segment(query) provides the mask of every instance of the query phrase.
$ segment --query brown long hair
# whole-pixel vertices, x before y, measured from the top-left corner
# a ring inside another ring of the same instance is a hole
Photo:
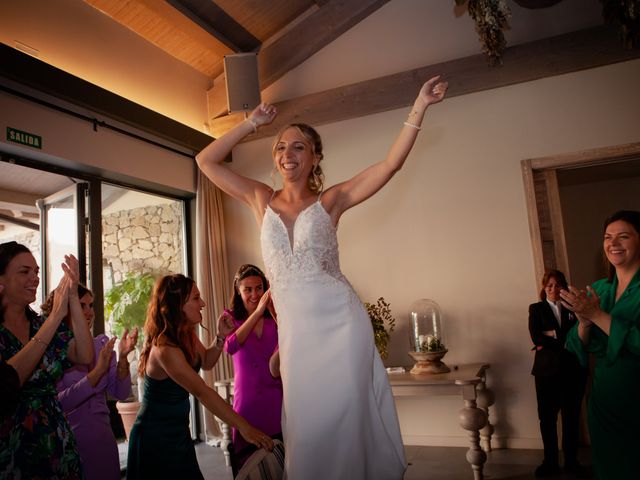
[[[139,375],[144,376],[149,355],[152,346],[165,345],[177,346],[182,350],[188,362],[193,366],[196,355],[196,335],[194,325],[189,324],[183,311],[183,307],[188,300],[195,283],[193,280],[181,274],[175,274],[162,277],[155,283],[144,326],[144,342],[138,368]]]

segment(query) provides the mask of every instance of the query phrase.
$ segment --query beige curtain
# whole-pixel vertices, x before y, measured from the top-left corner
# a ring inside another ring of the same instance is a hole
[[[207,330],[201,328],[201,339],[205,345],[210,345],[215,338],[217,332],[216,325],[218,316],[222,311],[230,296],[230,292],[226,246],[224,232],[224,224],[221,191],[198,169],[196,205],[196,230],[197,266],[196,271],[197,281],[202,297],[207,305],[203,312],[203,324]],[[232,362],[228,355],[223,353],[213,370],[202,372],[206,383],[213,388],[216,381],[233,377]],[[221,437],[220,429],[212,414],[207,410],[203,408],[204,429],[207,441],[212,439]]]

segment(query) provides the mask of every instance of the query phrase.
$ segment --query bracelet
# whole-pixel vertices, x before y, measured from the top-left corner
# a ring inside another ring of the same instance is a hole
[[[256,122],[250,118],[247,118],[246,121],[247,121],[251,124],[253,131],[253,133],[257,133],[257,130],[258,126]]]
[[[216,335],[215,347],[219,349],[224,345],[225,339],[227,337],[223,337]]]
[[[403,125],[411,127],[419,131],[421,130],[421,126],[405,121]]]
[[[45,346],[46,347],[48,347],[48,343],[44,341],[38,337],[36,336],[34,336],[30,339],[33,341],[37,343],[39,343]]]

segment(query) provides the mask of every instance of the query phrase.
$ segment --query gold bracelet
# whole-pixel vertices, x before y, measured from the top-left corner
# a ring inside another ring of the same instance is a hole
[[[33,341],[37,343],[39,343],[45,346],[46,349],[48,347],[48,343],[44,341],[38,337],[34,335],[31,339]]]

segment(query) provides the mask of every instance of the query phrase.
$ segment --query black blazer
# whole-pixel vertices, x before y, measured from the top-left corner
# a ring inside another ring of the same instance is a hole
[[[531,375],[551,376],[565,372],[569,373],[583,371],[575,355],[565,349],[565,344],[567,333],[577,322],[575,315],[564,307],[560,308],[561,316],[561,325],[557,320],[551,307],[546,300],[529,305],[529,329],[532,340],[535,346],[535,357]],[[541,333],[548,330],[555,330],[557,339]]]

